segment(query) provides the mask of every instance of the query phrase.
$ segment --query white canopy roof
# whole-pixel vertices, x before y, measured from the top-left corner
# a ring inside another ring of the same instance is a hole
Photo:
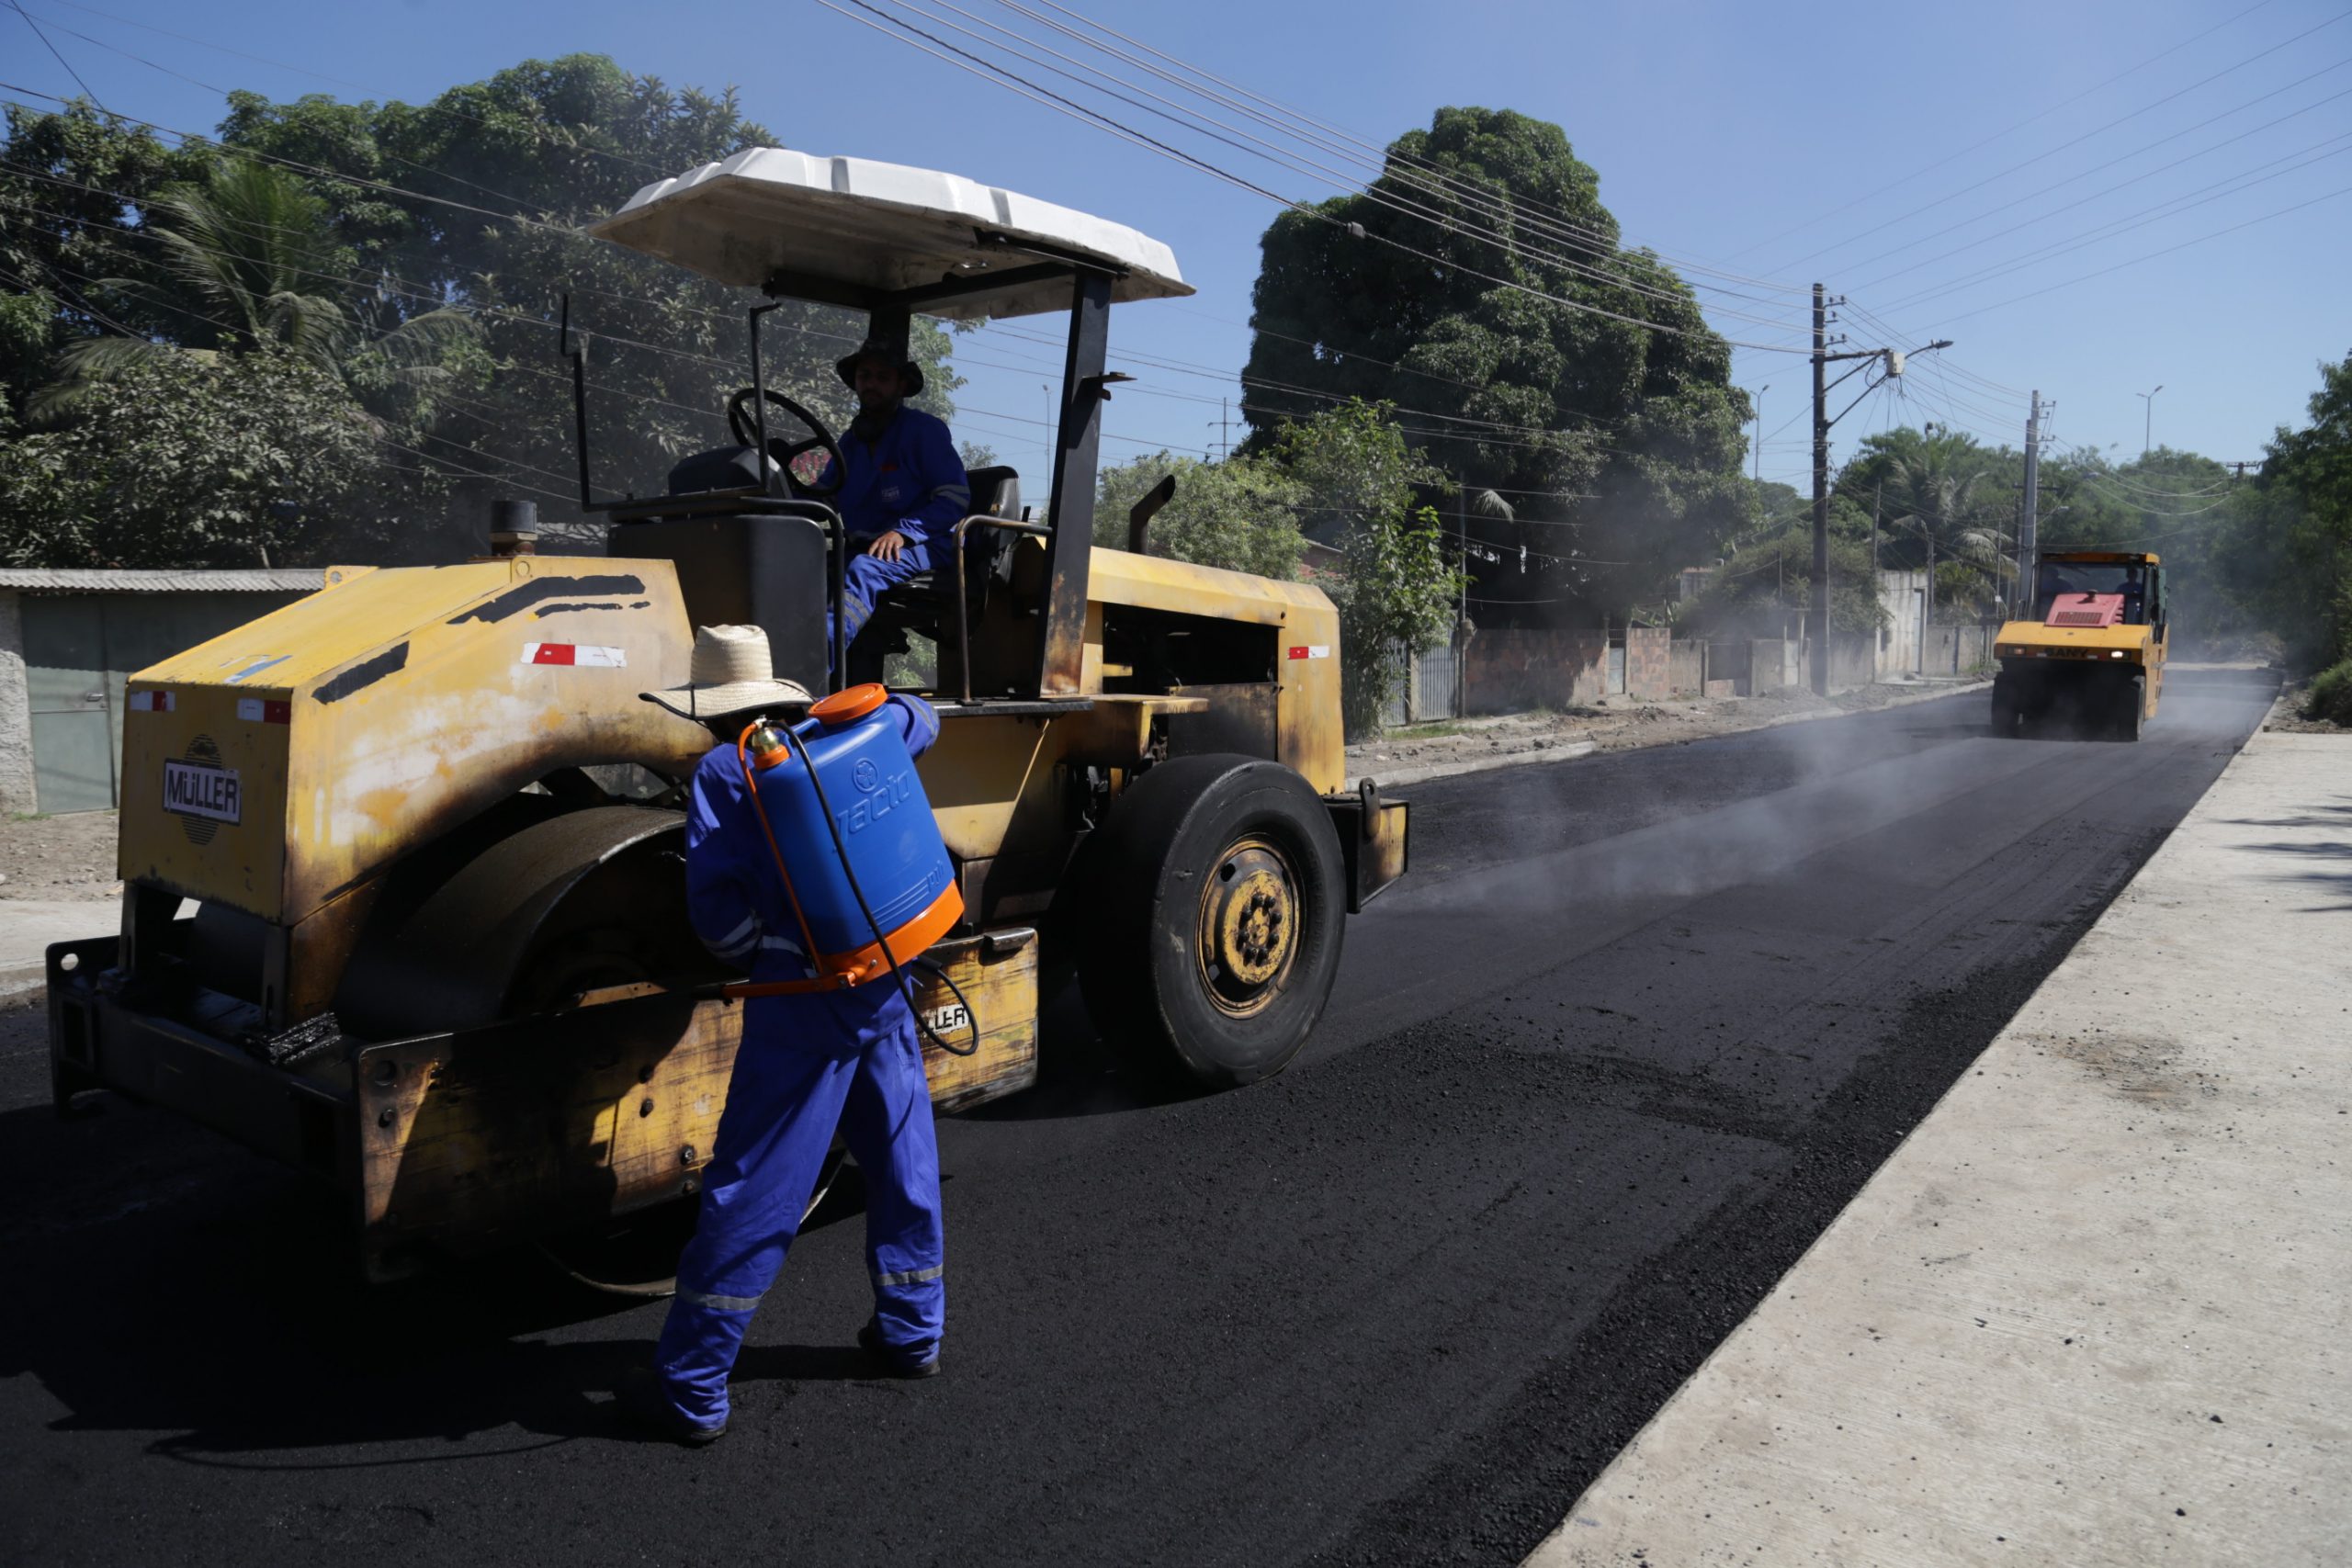
[[[1039,254],[982,241],[982,233],[1034,243],[1105,264],[1119,275],[1111,295],[1114,301],[1189,296],[1170,249],[1131,228],[949,174],[855,158],[827,158],[763,147],[643,187],[616,214],[589,227],[590,232],[731,286],[763,287],[780,271],[860,289],[891,293],[991,271],[1008,272],[1039,264]],[[924,313],[955,319],[1016,316],[1069,309],[1071,289],[1066,281],[1049,280],[964,299],[943,299],[922,307]]]

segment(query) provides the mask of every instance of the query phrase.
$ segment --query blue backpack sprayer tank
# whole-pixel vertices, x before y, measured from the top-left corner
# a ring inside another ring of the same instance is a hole
[[[852,987],[887,976],[905,993],[902,965],[911,964],[962,918],[965,906],[949,856],[898,725],[883,711],[888,694],[883,685],[869,683],[848,688],[813,704],[804,722],[785,728],[762,720],[745,728],[736,747],[752,803],[776,864],[814,975],[808,979],[729,985],[724,994],[741,997]],[[922,963],[964,1002],[972,1037],[960,1047],[939,1038],[917,1014],[924,1033],[954,1055],[970,1055],[978,1047],[978,1021],[959,987],[937,965]]]

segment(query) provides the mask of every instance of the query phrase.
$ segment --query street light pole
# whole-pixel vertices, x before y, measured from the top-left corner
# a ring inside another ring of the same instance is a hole
[[[2145,410],[2145,417],[2143,421],[2143,457],[2144,461],[2152,448],[2152,423],[2154,397],[2164,389],[2164,386],[2160,384],[2150,392],[2134,394],[2143,397]]]

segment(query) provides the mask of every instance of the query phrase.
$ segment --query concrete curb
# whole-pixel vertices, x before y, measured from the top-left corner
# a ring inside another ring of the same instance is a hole
[[[2340,1557],[2352,1429],[2327,1393],[2351,1320],[2344,1246],[2352,1180],[2337,1153],[2352,1072],[2339,1050],[2352,976],[2339,863],[2352,834],[2335,804],[2352,748],[2334,738],[2257,731],[2068,956],[1798,1262],[1571,1506],[1562,1526],[1527,1560],[1532,1568],[1628,1568],[1649,1563],[1899,1562],[1938,1568],[2007,1561],[2125,1567],[2164,1561],[2322,1563]]]
[[[1367,770],[1383,790],[1407,787],[1427,780],[1576,759],[1601,750],[1595,741],[1577,741],[1558,746],[1467,760],[1418,765],[1383,773]],[[1894,698],[1879,706],[1826,713],[1784,715],[1693,739],[1706,739],[1797,724],[1853,717],[1990,688],[1992,682],[1988,679]],[[1665,745],[1687,742],[1663,739],[1645,744]]]

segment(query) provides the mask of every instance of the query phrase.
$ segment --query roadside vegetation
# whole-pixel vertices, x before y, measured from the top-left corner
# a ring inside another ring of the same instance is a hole
[[[175,144],[83,102],[53,114],[10,108],[0,145],[0,564],[57,566],[225,566],[446,559],[472,548],[492,496],[537,498],[559,545],[601,549],[599,532],[575,520],[570,378],[555,353],[563,301],[586,348],[596,484],[625,490],[716,438],[715,411],[740,379],[744,296],[580,234],[648,180],[779,139],[724,95],[671,86],[593,55],[529,62],[415,105],[230,95],[215,138]],[[1649,251],[1623,248],[1594,170],[1557,126],[1505,109],[1462,107],[1399,134],[1373,191],[1282,214],[1264,231],[1241,411],[1249,438],[1221,460],[1161,453],[1101,470],[1096,542],[1124,547],[1128,507],[1166,474],[1179,482],[1149,536],[1155,554],[1321,584],[1340,605],[1350,732],[1371,733],[1416,651],[1489,627],[1671,625],[1685,634],[1783,636],[1812,599],[1810,498],[1749,472],[1755,411],[1684,280]],[[2040,467],[2042,544],[2157,550],[2172,570],[2176,654],[2280,658],[2344,691],[2352,637],[2352,359],[2324,367],[2307,427],[2280,430],[2251,470],[2165,446],[2130,457],[2052,440]],[[1862,436],[1834,479],[1828,527],[1832,629],[1856,635],[1884,627],[1872,568],[1928,570],[1938,623],[1997,620],[2014,594],[2021,451],[1932,423]],[[794,303],[767,320],[769,382],[838,422],[850,411],[830,364],[863,330],[852,313]],[[919,321],[913,345],[934,412],[954,414],[954,333]],[[1451,221],[1434,239],[1408,213],[1433,202]]]

